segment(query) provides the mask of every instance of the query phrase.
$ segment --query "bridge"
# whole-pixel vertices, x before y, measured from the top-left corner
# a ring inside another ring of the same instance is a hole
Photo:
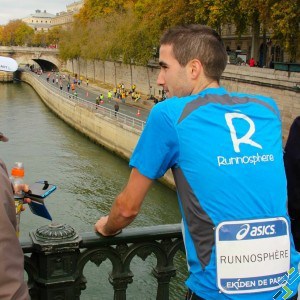
[[[0,46],[0,55],[3,56],[10,57],[16,60],[19,66],[33,65],[37,67],[37,65],[44,70],[53,70],[51,69],[58,70],[64,68],[64,62],[59,56],[59,50],[55,49],[40,47],[33,47],[11,46]]]

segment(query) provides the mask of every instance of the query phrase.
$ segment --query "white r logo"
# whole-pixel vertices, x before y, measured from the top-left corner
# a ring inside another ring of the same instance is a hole
[[[250,118],[243,114],[239,113],[226,113],[225,116],[226,122],[230,130],[231,138],[233,143],[234,151],[238,153],[240,152],[240,150],[239,146],[241,143],[248,144],[254,147],[256,147],[262,149],[262,146],[259,144],[250,139],[252,135],[253,135],[255,131],[255,127],[254,123]],[[248,122],[250,127],[247,133],[242,137],[238,139],[236,133],[236,131],[231,120],[235,118],[239,118],[244,120]]]

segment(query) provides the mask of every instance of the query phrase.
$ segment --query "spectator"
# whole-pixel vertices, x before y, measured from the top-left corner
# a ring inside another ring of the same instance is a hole
[[[115,118],[117,116],[119,109],[119,104],[116,102],[114,106],[115,114]]]
[[[253,57],[251,58],[250,58],[249,62],[249,66],[252,67],[256,66],[255,65],[255,61]]]
[[[18,240],[16,233],[16,215],[14,201],[13,191],[11,183],[9,179],[6,167],[2,160],[0,160],[0,246],[0,299],[7,300],[13,299],[20,300],[25,300],[29,299],[28,289],[24,279],[24,255]],[[6,142],[8,139],[0,132],[0,141]],[[20,187],[27,191],[28,191],[28,187],[24,185]]]
[[[291,126],[289,134],[285,148],[284,159],[287,180],[288,202],[288,208],[289,214],[291,218],[291,228],[294,240],[295,246],[298,252],[300,252],[300,116],[293,121]]]
[[[96,109],[99,107],[97,107],[100,103],[100,98],[98,95],[96,98]]]
[[[272,53],[270,61],[269,66],[270,69],[274,69],[274,56]]]

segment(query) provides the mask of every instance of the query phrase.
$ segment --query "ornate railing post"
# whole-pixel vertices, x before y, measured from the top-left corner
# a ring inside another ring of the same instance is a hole
[[[129,274],[121,274],[118,276],[114,276],[111,274],[110,273],[109,280],[109,281],[112,285],[114,289],[114,299],[119,300],[126,300],[126,292],[128,284],[132,283],[132,280],[133,274],[127,273]]]
[[[81,289],[85,289],[85,278],[81,276],[76,268],[78,258],[80,253],[79,246],[81,238],[70,225],[51,224],[50,225],[44,226],[29,234],[33,243],[33,251],[31,257],[35,271],[33,275],[33,284],[30,290],[32,300],[38,299],[49,300],[75,300],[80,298]]]

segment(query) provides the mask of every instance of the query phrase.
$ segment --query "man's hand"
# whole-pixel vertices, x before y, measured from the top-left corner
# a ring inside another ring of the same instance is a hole
[[[21,191],[28,192],[29,190],[29,186],[26,184],[19,184],[15,186],[14,187],[14,192],[17,193]],[[24,204],[32,202],[31,201],[31,199],[29,198],[24,198],[23,201]],[[25,209],[22,205],[21,211],[24,211]]]
[[[112,236],[117,234],[121,232],[121,230],[118,231],[114,233],[107,232],[105,228],[106,225],[108,220],[108,216],[103,216],[105,217],[102,217],[96,222],[95,227],[95,231],[99,233],[104,236]]]
[[[103,216],[105,217],[101,217],[96,223],[94,227],[95,227],[95,231],[99,233],[104,236],[108,236],[108,234],[106,234],[104,228],[107,222],[108,218],[108,216]]]

